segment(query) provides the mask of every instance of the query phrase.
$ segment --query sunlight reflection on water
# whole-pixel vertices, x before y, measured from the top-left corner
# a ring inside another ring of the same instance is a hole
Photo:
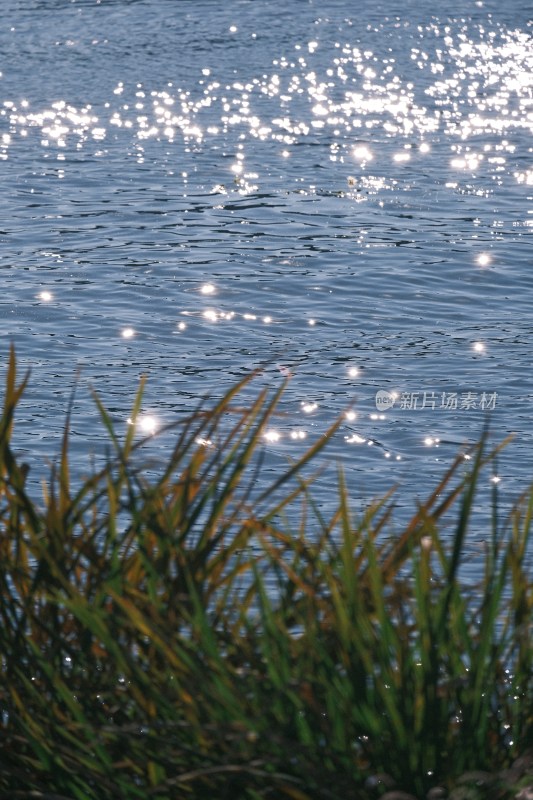
[[[21,448],[37,458],[61,437],[62,417],[77,366],[83,385],[94,385],[111,408],[116,424],[125,426],[139,375],[149,373],[143,433],[154,434],[209,393],[215,397],[250,370],[263,366],[262,380],[274,387],[289,378],[280,419],[263,433],[274,471],[324,433],[336,416],[345,415],[330,452],[345,465],[355,497],[368,497],[398,481],[423,495],[459,449],[480,435],[487,409],[492,413],[495,438],[516,432],[511,456],[501,456],[498,479],[510,497],[530,478],[532,301],[531,258],[524,236],[531,226],[532,51],[528,19],[518,2],[506,11],[489,3],[468,12],[451,8],[442,16],[424,3],[398,11],[394,3],[363,3],[356,16],[348,2],[334,1],[327,13],[311,1],[300,16],[288,14],[282,4],[243,4],[237,23],[228,8],[182,2],[185,15],[168,18],[165,3],[125,4],[117,0],[104,7],[40,8],[37,39],[29,38],[27,11],[14,5],[9,14],[13,29],[0,34],[11,61],[2,66],[0,85],[0,158],[2,162],[3,353],[13,339],[23,365],[34,369],[33,388],[22,406]],[[77,390],[74,447],[81,459],[88,441],[97,450],[104,436],[86,392]],[[391,405],[383,411],[375,403],[378,391],[388,393]],[[152,446],[165,449],[165,433]],[[491,410],[484,396],[498,397]]]

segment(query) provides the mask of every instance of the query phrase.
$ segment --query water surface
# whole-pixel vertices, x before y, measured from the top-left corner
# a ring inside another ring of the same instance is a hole
[[[516,437],[497,465],[503,499],[514,499],[531,479],[532,216],[533,172],[531,157],[533,61],[531,23],[525,2],[452,2],[439,11],[433,2],[349,2],[345,0],[243,0],[226,3],[161,0],[6,0],[0,38],[0,180],[1,358],[15,341],[20,364],[33,372],[21,412],[16,443],[38,473],[42,458],[56,453],[75,372],[82,368],[73,421],[73,467],[85,470],[88,450],[100,451],[105,436],[87,388],[95,386],[123,431],[140,374],[150,375],[143,411],[162,425],[190,411],[205,393],[215,397],[250,370],[264,365],[264,380],[275,386],[291,375],[279,423],[264,433],[274,471],[349,411],[328,452],[345,467],[354,503],[400,483],[399,504],[412,508],[415,493],[425,494],[462,445],[476,440],[491,406],[493,438]],[[380,389],[396,395],[394,407],[378,411],[374,397]],[[327,507],[331,497],[326,489],[320,500]]]

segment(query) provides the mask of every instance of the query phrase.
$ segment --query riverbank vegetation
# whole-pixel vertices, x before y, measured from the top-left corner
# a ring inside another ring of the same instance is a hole
[[[69,425],[41,497],[29,491],[27,469],[16,456],[13,434],[14,415],[27,380],[18,380],[13,352],[7,372],[0,434],[0,798],[167,800],[178,798],[333,800],[385,798],[525,798],[533,780],[532,578],[530,541],[533,493],[526,493],[500,521],[495,496],[492,522],[481,534],[485,544],[478,586],[463,584],[460,571],[480,481],[493,457],[484,438],[466,460],[462,453],[400,531],[394,524],[394,493],[368,505],[363,514],[354,515],[340,470],[333,512],[326,518],[314,500],[311,472],[319,464],[327,436],[278,474],[262,469],[262,437],[281,394],[262,389],[244,409],[238,398],[246,381],[210,407],[200,407],[168,432],[175,442],[165,467],[155,474],[142,466],[142,442],[132,424],[121,439],[97,398],[111,447],[107,462],[77,486],[69,471]],[[130,415],[134,421],[141,408],[141,390]]]

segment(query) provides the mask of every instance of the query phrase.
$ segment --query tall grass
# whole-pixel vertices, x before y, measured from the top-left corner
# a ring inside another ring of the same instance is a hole
[[[257,798],[328,799],[375,797],[390,784],[421,798],[435,785],[452,791],[466,771],[491,771],[494,797],[515,796],[498,775],[533,744],[532,612],[533,592],[528,551],[533,509],[533,493],[524,494],[501,527],[494,511],[492,529],[481,532],[487,540],[484,572],[475,591],[461,584],[460,570],[480,474],[493,457],[484,437],[467,462],[461,455],[401,532],[391,535],[394,507],[392,494],[373,503],[355,520],[341,471],[337,479],[335,512],[326,519],[314,502],[307,467],[318,464],[327,436],[273,479],[261,469],[261,440],[282,392],[260,391],[245,409],[239,403],[245,380],[211,408],[200,407],[166,434],[174,436],[174,449],[155,478],[140,466],[142,444],[131,425],[122,441],[100,401],[95,397],[113,449],[106,464],[76,488],[70,475],[68,419],[61,449],[38,502],[27,489],[27,469],[18,460],[11,441],[15,413],[28,377],[17,383],[15,356],[11,351],[0,426],[0,798],[92,799]],[[284,512],[301,504],[301,524],[291,527]],[[442,536],[443,519],[456,516],[454,535]],[[134,421],[141,409],[142,385],[131,412]]]

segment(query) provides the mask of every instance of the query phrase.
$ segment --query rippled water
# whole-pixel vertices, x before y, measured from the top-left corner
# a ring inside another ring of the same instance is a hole
[[[216,395],[253,367],[266,364],[266,378],[275,385],[292,374],[283,405],[286,415],[265,437],[273,468],[323,432],[337,416],[352,407],[329,452],[345,466],[355,500],[400,483],[406,487],[399,502],[411,507],[414,491],[426,492],[463,443],[477,439],[491,405],[495,438],[517,434],[499,464],[503,496],[515,497],[531,478],[532,338],[533,53],[530,20],[525,2],[451,2],[440,12],[430,0],[351,3],[347,0],[242,0],[226,3],[162,0],[6,0],[0,36],[0,239],[2,360],[14,340],[21,364],[32,367],[33,379],[21,412],[17,443],[35,461],[56,451],[76,368],[82,368],[74,419],[74,451],[80,466],[104,438],[86,385],[95,386],[120,426],[125,424],[140,374],[150,374],[144,410],[162,425],[195,406],[200,395]],[[374,397],[379,389],[395,394],[393,409],[377,410]]]

